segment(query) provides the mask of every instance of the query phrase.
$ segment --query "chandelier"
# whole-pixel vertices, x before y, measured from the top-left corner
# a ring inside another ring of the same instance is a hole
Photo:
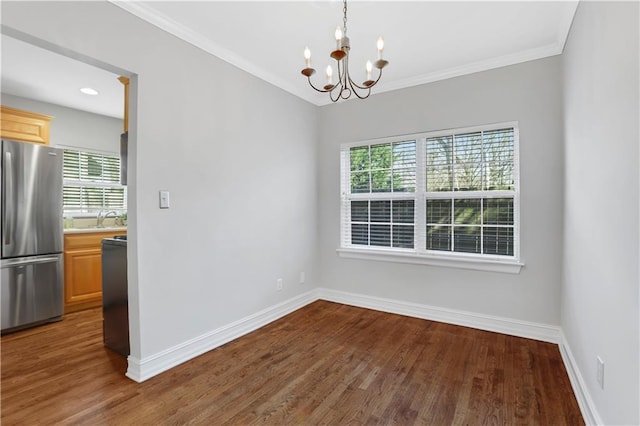
[[[368,60],[366,64],[366,80],[360,85],[354,82],[349,71],[349,54],[350,48],[349,39],[347,36],[347,1],[343,0],[343,27],[337,26],[335,33],[335,37],[337,45],[336,49],[330,53],[330,57],[336,60],[337,64],[337,81],[335,85],[333,82],[333,70],[330,64],[326,69],[327,83],[321,89],[315,86],[311,81],[311,76],[315,73],[315,69],[311,67],[311,54],[310,50],[307,46],[304,51],[306,66],[301,72],[308,80],[310,86],[315,90],[322,93],[328,93],[332,102],[336,102],[340,99],[349,99],[353,93],[362,100],[370,96],[372,86],[377,84],[382,75],[382,70],[389,62],[382,59],[382,55],[384,44],[382,37],[378,37],[377,44],[378,60],[373,64]],[[372,81],[372,69],[374,65],[378,70],[378,75],[376,79]]]

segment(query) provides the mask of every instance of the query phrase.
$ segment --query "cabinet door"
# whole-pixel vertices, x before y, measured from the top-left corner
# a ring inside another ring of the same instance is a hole
[[[101,306],[102,302],[102,248],[101,243],[102,239],[124,234],[122,231],[110,231],[106,232],[93,232],[76,234],[70,233],[64,235],[64,285],[65,303],[64,312],[68,313]]]
[[[102,281],[101,248],[90,248],[88,249],[82,249],[65,251],[65,312],[82,309],[88,307],[88,305],[99,306],[101,302],[102,294]],[[79,305],[76,310],[68,305]]]
[[[2,105],[0,108],[0,137],[20,141],[37,143],[49,145],[50,122],[53,117],[47,115],[39,114],[7,107]]]

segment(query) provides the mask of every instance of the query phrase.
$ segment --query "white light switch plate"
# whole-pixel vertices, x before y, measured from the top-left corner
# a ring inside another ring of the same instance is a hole
[[[162,191],[159,191],[159,207],[162,209],[168,209],[170,206],[169,191],[164,190],[160,190]]]

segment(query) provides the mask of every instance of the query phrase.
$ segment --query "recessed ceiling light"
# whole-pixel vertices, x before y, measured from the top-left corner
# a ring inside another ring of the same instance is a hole
[[[94,96],[99,94],[99,92],[92,88],[87,87],[79,89],[81,92],[88,95],[94,95]]]

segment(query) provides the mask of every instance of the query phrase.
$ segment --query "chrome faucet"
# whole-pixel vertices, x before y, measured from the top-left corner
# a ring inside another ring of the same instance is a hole
[[[98,214],[97,217],[97,226],[98,228],[102,228],[104,227],[103,223],[105,219],[109,217],[109,215],[113,215],[114,219],[117,215],[117,211],[109,211],[105,213],[104,209],[101,209]]]

